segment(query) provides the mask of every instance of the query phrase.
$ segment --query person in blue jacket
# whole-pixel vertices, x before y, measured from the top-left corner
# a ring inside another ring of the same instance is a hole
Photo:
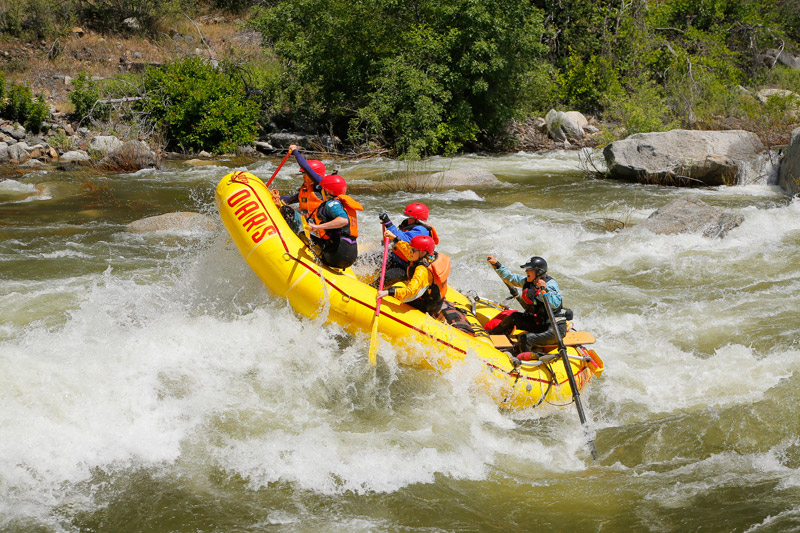
[[[534,256],[521,266],[525,271],[525,275],[515,274],[490,255],[487,259],[501,279],[508,285],[522,288],[522,294],[518,299],[525,312],[516,311],[507,315],[495,326],[487,331],[491,334],[509,335],[515,328],[528,332],[518,336],[518,345],[519,353],[531,351],[537,347],[557,344],[557,340],[547,313],[543,299],[547,298],[553,312],[558,330],[563,338],[567,330],[567,318],[563,305],[562,297],[557,281],[547,274],[547,263],[542,257]]]
[[[408,205],[403,212],[407,218],[398,226],[394,225],[385,212],[380,212],[379,217],[384,228],[385,235],[394,240],[410,243],[413,238],[419,236],[428,236],[432,238],[435,245],[439,245],[439,238],[435,228],[427,223],[429,210],[425,204],[419,202],[415,202]],[[387,261],[384,286],[388,287],[397,282],[408,280],[408,270],[409,261],[398,248],[394,245]],[[372,284],[377,287],[378,279]]]

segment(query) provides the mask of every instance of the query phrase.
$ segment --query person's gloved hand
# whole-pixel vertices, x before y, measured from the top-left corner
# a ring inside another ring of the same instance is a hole
[[[384,226],[388,227],[392,224],[390,219],[388,215],[384,212],[380,212],[379,214],[379,218]]]

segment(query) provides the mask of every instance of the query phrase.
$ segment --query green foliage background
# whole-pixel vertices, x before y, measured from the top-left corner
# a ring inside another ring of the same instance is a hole
[[[283,67],[283,77],[272,98],[287,105],[272,112],[291,120],[297,118],[324,126],[355,141],[389,146],[411,157],[429,153],[450,153],[476,140],[478,135],[497,135],[516,110],[524,106],[524,95],[530,90],[529,80],[534,78],[538,60],[548,49],[539,41],[544,29],[541,11],[530,3],[513,0],[478,1],[464,0],[446,2],[401,0],[300,0],[275,2],[271,7],[256,11],[250,24],[261,32]]]
[[[714,127],[721,116],[735,118],[746,127],[764,115],[753,111],[752,97],[744,97],[740,85],[752,91],[766,85],[792,89],[794,77],[787,67],[769,67],[763,59],[764,50],[778,47],[797,52],[799,3],[782,0],[631,0],[611,3],[606,0],[471,1],[401,0],[300,0],[271,2],[271,7],[257,10],[251,20],[282,67],[280,82],[270,88],[271,118],[334,131],[352,141],[393,147],[400,154],[415,156],[433,153],[451,153],[466,147],[503,145],[503,127],[510,119],[545,113],[551,107],[574,108],[618,125],[620,135],[679,127]],[[774,128],[789,128],[792,114],[771,114]]]
[[[245,88],[240,79],[210,65],[200,58],[188,58],[159,68],[148,67],[144,81],[144,91],[147,96],[141,108],[162,128],[168,141],[168,148],[183,150],[207,150],[217,153],[231,153],[239,146],[251,144],[255,140],[258,108],[254,101],[246,97]]]
[[[236,68],[213,69],[196,59],[180,60],[126,83],[147,99],[141,110],[160,127],[171,149],[227,151],[256,137],[258,127],[331,133],[360,150],[387,148],[397,155],[410,158],[478,149],[511,149],[514,143],[506,131],[511,120],[546,114],[549,109],[576,109],[611,124],[604,139],[677,127],[710,129],[738,127],[757,131],[764,137],[785,134],[798,124],[791,100],[760,103],[754,93],[766,87],[800,91],[800,70],[778,64],[764,53],[771,48],[800,56],[800,0],[791,0],[379,0],[0,0],[0,34],[33,39],[58,39],[75,23],[106,33],[164,36],[169,20],[219,10],[234,13],[262,35],[265,60],[236,61]],[[114,93],[113,83],[93,84],[89,78],[79,78],[71,97],[78,117],[106,121],[109,111],[93,103]],[[8,91],[2,108],[34,123],[42,107],[25,107],[37,100],[19,88]],[[141,25],[138,30],[120,22],[134,16]]]

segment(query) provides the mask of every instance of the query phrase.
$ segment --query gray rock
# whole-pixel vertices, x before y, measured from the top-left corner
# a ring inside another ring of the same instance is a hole
[[[685,186],[698,185],[732,185],[738,183],[741,163],[753,161],[765,148],[756,134],[742,130],[714,131],[672,130],[673,131],[636,134],[606,146],[603,153],[611,178],[650,183]]]
[[[723,237],[732,229],[740,225],[745,218],[741,215],[732,213],[709,205],[699,199],[691,198],[685,199],[681,198],[673,201],[657,210],[639,225],[656,234],[701,233],[708,238]]]
[[[82,150],[75,150],[73,151],[69,151],[65,153],[60,156],[59,161],[63,162],[72,163],[79,163],[88,162],[92,160],[88,153]]]
[[[10,157],[8,151],[9,146],[8,144],[4,142],[0,142],[0,163],[5,163],[9,161]]]
[[[176,212],[145,218],[129,223],[126,227],[127,231],[133,233],[145,233],[157,231],[212,231],[216,228],[211,218],[202,214],[193,212]]]
[[[110,152],[99,162],[99,168],[110,171],[135,171],[147,168],[158,168],[160,163],[158,156],[142,141],[129,141]]]
[[[581,112],[575,111],[568,111],[563,113],[581,127],[585,129],[589,123],[585,116]]]
[[[800,127],[792,131],[789,146],[784,152],[780,162],[778,180],[778,184],[791,195],[795,195],[800,194]]]
[[[799,58],[788,53],[777,49],[767,49],[764,54],[760,58],[771,66],[776,62],[780,63],[791,68],[800,69],[800,58]]]
[[[16,125],[7,124],[1,127],[0,126],[0,131],[8,135],[16,140],[21,140],[25,138],[26,134],[26,130],[22,126]]]
[[[552,109],[546,114],[545,119],[549,136],[556,142],[563,142],[569,139],[579,140],[585,137],[585,133],[582,127],[566,113]]]
[[[8,147],[8,155],[10,159],[21,163],[25,161],[30,158],[29,151],[25,143],[20,142],[14,145]]]
[[[94,136],[89,142],[89,150],[95,150],[105,155],[109,152],[114,150],[122,146],[123,142],[114,136]]]
[[[254,144],[256,149],[264,153],[270,154],[277,151],[275,147],[271,144],[267,142],[263,141],[256,141]]]
[[[403,178],[384,181],[378,185],[378,190],[413,190],[417,192],[425,192],[440,191],[452,189],[475,188],[496,185],[501,182],[492,173],[484,169],[475,167],[476,168],[456,169],[430,174],[423,174],[411,175]]]
[[[341,141],[337,137],[333,137],[329,135],[316,135],[297,133],[274,133],[266,134],[262,140],[266,142],[279,151],[287,150],[290,144],[294,144],[306,149],[318,149],[321,147],[329,151],[335,151],[337,144]],[[258,149],[264,149],[257,144],[255,144]]]

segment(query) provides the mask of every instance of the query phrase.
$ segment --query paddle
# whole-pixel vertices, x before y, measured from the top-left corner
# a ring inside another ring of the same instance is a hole
[[[564,342],[556,323],[555,317],[547,295],[545,294],[542,299],[555,336],[557,340],[559,350],[568,379],[579,416],[580,422],[588,434],[588,429],[585,416],[582,405],[579,392],[571,366]],[[593,460],[597,460],[597,452],[593,440],[589,439],[588,443]]]
[[[375,314],[372,327],[369,352],[369,360],[372,366],[376,366],[376,357],[378,345],[378,320],[382,298],[378,297],[377,300]],[[386,270],[389,244],[389,237],[384,234],[384,247],[381,272],[378,292],[382,291],[384,283]]]
[[[267,189],[268,188],[272,181],[273,181],[277,174],[280,170],[291,154],[292,150],[290,149],[285,156],[281,162],[278,166],[269,180],[266,184]]]

